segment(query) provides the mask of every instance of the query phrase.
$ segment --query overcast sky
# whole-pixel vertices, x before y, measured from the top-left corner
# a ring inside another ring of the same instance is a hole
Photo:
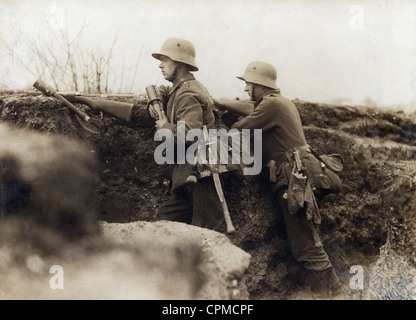
[[[72,39],[85,23],[84,42],[91,46],[109,47],[117,33],[113,69],[116,74],[124,66],[124,77],[132,79],[135,65],[139,62],[133,90],[137,93],[142,93],[148,84],[166,84],[158,68],[158,61],[151,57],[151,53],[159,51],[164,40],[169,37],[178,37],[190,40],[196,46],[197,62],[200,70],[194,74],[215,97],[247,98],[242,81],[235,77],[243,73],[247,64],[254,60],[267,61],[276,67],[278,75],[278,84],[283,94],[292,99],[297,98],[314,102],[360,104],[370,101],[382,107],[392,107],[416,112],[416,1],[408,0],[385,1],[381,0],[354,1],[306,0],[283,1],[273,0],[174,0],[88,0],[78,1],[56,0],[52,1],[0,0],[0,38],[12,48],[13,52],[4,48],[0,51],[0,82],[17,89],[31,86],[36,78],[21,66],[20,61],[30,64],[33,53],[27,50],[27,43],[50,36],[52,29]],[[44,41],[53,41],[51,37]]]

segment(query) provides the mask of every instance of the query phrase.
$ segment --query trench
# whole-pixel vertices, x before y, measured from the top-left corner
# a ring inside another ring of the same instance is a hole
[[[266,185],[257,177],[248,177],[243,180],[232,176],[226,180],[225,189],[230,212],[238,233],[228,236],[234,244],[252,255],[251,264],[243,278],[251,299],[258,300],[303,299],[308,297],[307,293],[309,281],[306,271],[292,257],[285,236],[284,223],[278,214],[277,209]],[[356,177],[352,178],[349,170],[357,169],[347,167],[342,176],[343,181],[350,181],[340,195],[329,195],[319,203],[323,221],[320,230],[325,249],[347,290],[350,277],[350,266],[359,265],[368,270],[377,259],[379,254],[379,249],[386,241],[387,229],[383,215],[384,208],[380,198],[380,188],[373,183],[375,173],[371,164],[361,167]],[[139,220],[154,221],[156,210],[166,199],[169,188],[164,168],[154,167],[148,153],[143,153],[134,148],[129,136],[115,140],[113,135],[108,135],[99,152],[104,174],[99,194],[100,218],[108,222],[127,222]],[[351,297],[355,297],[358,293],[350,292]]]
[[[345,165],[340,175],[345,184],[340,195],[329,195],[319,202],[322,218],[320,233],[325,248],[334,266],[347,289],[350,277],[350,266],[361,265],[367,271],[377,259],[387,237],[386,216],[381,194],[382,189],[377,170],[384,162],[398,158],[415,159],[414,134],[407,132],[394,135],[402,140],[391,142],[387,136],[392,136],[392,125],[386,125],[383,118],[383,126],[375,127],[376,137],[371,137],[369,125],[364,128],[369,114],[374,115],[373,110],[341,108],[333,109],[319,105],[297,103],[305,128],[307,139],[314,147],[326,153],[339,153],[344,157]],[[82,129],[54,99],[42,97],[0,96],[1,121],[15,127],[50,133],[56,133],[87,141],[98,157],[100,181],[96,195],[96,205],[100,221],[124,223],[136,221],[155,221],[157,208],[166,201],[169,190],[169,168],[154,163],[153,152],[155,146],[153,125],[126,123],[105,115],[103,119],[107,130],[99,134],[92,134]],[[251,299],[297,299],[307,292],[308,279],[303,268],[293,258],[285,238],[283,221],[279,217],[274,201],[268,192],[267,186],[257,177],[247,177],[241,179],[232,175],[225,180],[225,191],[232,219],[238,232],[229,236],[232,243],[251,254],[251,263],[243,279]],[[216,114],[219,125],[226,127],[236,119],[232,114]],[[135,101],[145,110],[146,101],[142,97]],[[349,292],[352,298],[360,298],[357,292]],[[407,144],[401,144],[404,136],[410,139]],[[385,134],[380,134],[384,127],[389,131]],[[409,124],[410,120],[402,121]]]

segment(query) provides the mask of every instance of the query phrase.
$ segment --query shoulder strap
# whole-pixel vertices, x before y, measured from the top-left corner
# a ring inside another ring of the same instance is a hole
[[[321,157],[320,156],[316,150],[314,150],[309,144],[309,148],[311,152],[318,160],[322,161]]]

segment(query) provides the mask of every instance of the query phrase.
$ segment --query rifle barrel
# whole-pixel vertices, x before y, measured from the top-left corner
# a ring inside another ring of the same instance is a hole
[[[78,96],[93,97],[107,98],[110,97],[132,97],[144,96],[144,94],[124,93],[105,93],[99,94],[101,93],[91,94],[86,94],[78,92],[57,92],[57,94],[64,95],[73,94]],[[35,96],[41,95],[42,94],[38,91],[30,90],[22,90],[4,89],[0,89],[0,94],[21,94]]]
[[[248,115],[253,111],[254,107],[254,102],[250,101],[240,100],[227,99],[223,98],[224,99],[219,99],[213,98],[214,103],[218,108],[228,110],[232,112],[242,116],[246,116]]]

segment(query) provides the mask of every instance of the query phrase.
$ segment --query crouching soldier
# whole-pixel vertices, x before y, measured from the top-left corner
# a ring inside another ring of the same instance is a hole
[[[276,69],[271,65],[265,62],[255,61],[248,65],[243,76],[236,77],[246,82],[245,89],[254,104],[254,108],[251,113],[239,121],[233,124],[233,128],[240,129],[262,129],[263,153],[263,163],[272,168],[273,176],[269,176],[272,190],[283,213],[287,235],[291,250],[295,259],[302,263],[310,274],[312,280],[311,285],[311,291],[317,298],[328,298],[340,294],[341,285],[337,275],[321,242],[317,226],[321,220],[317,204],[310,186],[303,184],[302,177],[293,169],[295,162],[288,157],[295,148],[307,145],[300,117],[295,105],[288,99],[282,96],[276,84]],[[294,184],[301,188],[294,188]]]

